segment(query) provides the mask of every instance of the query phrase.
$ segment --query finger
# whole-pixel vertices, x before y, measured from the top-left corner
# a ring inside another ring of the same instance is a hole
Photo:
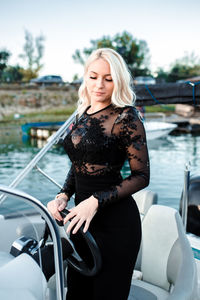
[[[56,207],[53,206],[52,208],[51,205],[48,205],[47,208],[49,212],[52,216],[53,218],[58,220],[61,221],[63,220],[62,217],[58,211]]]
[[[59,221],[62,221],[63,219],[59,212],[57,210],[53,215],[54,218]]]
[[[85,223],[85,225],[83,231],[84,233],[87,232],[88,229],[90,224],[90,220],[88,218]]]
[[[78,230],[79,230],[82,225],[84,221],[84,219],[80,219],[78,223],[76,225],[72,232],[72,234],[76,234]]]
[[[72,221],[70,223],[67,228],[67,233],[70,233],[71,229],[75,226],[78,221],[80,220],[79,217],[74,217]]]
[[[58,206],[58,210],[61,211],[67,206],[65,202],[63,202]]]
[[[63,222],[64,220],[64,224],[65,224],[76,216],[76,213],[72,211],[71,210],[69,214],[66,214],[68,215],[64,218]]]

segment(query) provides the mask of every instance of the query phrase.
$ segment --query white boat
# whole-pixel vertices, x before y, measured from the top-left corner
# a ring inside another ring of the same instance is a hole
[[[130,293],[128,300],[196,300],[200,299],[200,258],[198,255],[194,258],[193,253],[200,253],[200,241],[199,237],[185,234],[183,223],[177,210],[169,207],[156,204],[156,194],[147,190],[137,192],[134,196],[138,205],[141,215],[143,231],[143,235],[141,247],[136,264],[136,269],[133,275]],[[10,215],[0,215],[0,235],[1,239],[0,254],[0,299],[7,300],[14,299],[27,300],[51,300],[55,299],[64,300],[67,288],[65,284],[65,278],[64,274],[68,271],[66,264],[64,271],[61,256],[61,251],[59,243],[59,234],[54,221],[48,214],[45,207],[34,198],[26,194],[11,188],[0,186],[0,191],[30,201],[32,205],[38,208],[43,218],[47,221],[51,231],[54,245],[54,252],[56,274],[47,282],[42,270],[29,254],[23,253],[15,257],[9,253],[14,240],[15,250],[20,252],[23,245],[22,238],[17,243],[16,239],[20,237],[26,237],[29,242],[32,239],[41,239],[44,229],[44,222],[39,215],[32,215],[29,213]]]
[[[166,122],[152,121],[146,121],[148,122],[144,122],[144,126],[146,131],[147,140],[152,140],[157,139],[163,137],[167,135],[178,126],[175,124],[170,123]]]
[[[147,139],[148,141],[157,139],[163,137],[164,137],[167,135],[177,127],[177,124],[166,122],[166,117],[164,113],[158,112],[156,113],[147,113],[145,114],[144,125],[146,132]]]
[[[65,128],[70,124],[74,116],[72,116],[48,142],[13,182],[10,187],[0,186],[0,206],[0,299],[7,300],[13,299],[22,300],[64,300],[67,287],[65,285],[65,274],[67,271],[67,265],[62,263],[62,258],[60,237],[66,239],[71,246],[73,251],[69,256],[73,256],[74,268],[78,267],[80,272],[88,272],[87,268],[82,261],[76,250],[66,234],[64,229],[59,227],[51,217],[47,210],[41,202],[33,197],[15,189],[17,185],[28,173],[59,138],[65,132]],[[190,234],[186,234],[184,225],[187,212],[186,201],[183,201],[183,222],[178,211],[170,207],[157,205],[157,195],[147,190],[143,190],[134,195],[141,215],[143,234],[141,246],[138,256],[132,281],[130,294],[128,300],[200,300],[200,238]],[[28,253],[41,250],[36,248],[42,245],[43,241],[43,237],[45,225],[44,219],[48,225],[52,236],[54,250],[55,270],[55,275],[47,282],[42,270]],[[6,206],[6,201],[12,201],[13,198],[24,201],[30,204],[37,211],[33,214],[26,211],[14,214],[9,214],[1,213],[2,209]],[[88,271],[95,272],[101,266],[98,260],[97,249],[94,247],[89,247],[94,259],[94,268]],[[184,186],[184,197],[187,201],[187,186]],[[54,181],[43,172],[43,174],[55,183]],[[35,239],[38,243],[36,244],[32,243]],[[12,254],[9,252],[12,248]]]

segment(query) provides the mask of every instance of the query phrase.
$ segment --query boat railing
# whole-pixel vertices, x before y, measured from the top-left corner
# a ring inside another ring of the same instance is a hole
[[[22,172],[18,174],[18,175],[12,182],[9,186],[10,187],[15,188],[36,165],[43,157],[50,148],[60,140],[60,139],[66,132],[66,131],[70,125],[75,119],[77,114],[77,111],[75,111],[59,129],[58,131],[51,136],[49,138],[47,143],[36,155],[26,166],[22,171]],[[6,195],[1,195],[0,198],[0,203],[2,203],[5,199],[8,196]]]
[[[186,231],[187,223],[187,217],[188,209],[189,195],[189,191],[190,173],[190,167],[189,169],[190,163],[186,164],[184,172],[184,183],[183,188],[182,203],[181,211],[183,223],[185,229]]]
[[[0,186],[0,192],[1,192],[7,196],[9,195],[24,201],[34,207],[40,214],[43,217],[47,224],[50,230],[53,242],[54,252],[55,272],[56,282],[57,300],[64,300],[64,275],[63,266],[62,249],[59,231],[58,227],[56,223],[49,213],[46,207],[38,200],[30,195],[27,194],[23,192],[10,187]]]

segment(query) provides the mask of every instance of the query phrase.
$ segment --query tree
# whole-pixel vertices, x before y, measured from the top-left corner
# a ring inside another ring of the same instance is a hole
[[[11,55],[10,52],[9,52],[6,50],[1,50],[0,53],[0,81],[1,79],[1,78],[3,71],[7,66],[7,63],[10,56]]]
[[[43,66],[41,63],[41,60],[43,56],[44,52],[44,47],[43,43],[45,39],[46,38],[42,35],[39,36],[34,39],[32,35],[29,31],[25,30],[25,43],[23,48],[24,52],[19,56],[27,63],[27,67],[23,72],[23,79],[24,81],[28,81],[33,78],[37,77],[39,72]]]
[[[158,83],[166,83],[164,82],[168,81],[168,74],[169,76],[168,72],[167,72],[162,68],[160,66],[156,72],[156,76],[155,76],[157,84]]]
[[[187,54],[183,57],[181,59],[177,59],[172,65],[168,75],[167,81],[174,82],[175,82],[178,80],[182,80],[196,76],[199,76],[200,74],[200,58],[194,54],[194,52],[190,53],[192,54]]]
[[[23,77],[23,68],[21,68],[21,67],[17,65],[18,66],[9,66],[4,69],[1,76],[1,81],[4,82],[8,83],[17,82],[21,82],[21,81]]]
[[[85,48],[81,51],[77,49],[72,57],[73,57],[74,61],[83,64],[89,55],[95,50],[99,48],[111,48],[115,50],[122,55],[128,66],[130,71],[133,76],[146,75],[150,75],[149,64],[149,50],[146,41],[140,40],[135,39],[129,32],[124,31],[122,34],[118,33],[113,37],[107,36],[103,36],[102,38],[95,40],[90,40],[91,44],[92,44],[90,48]]]

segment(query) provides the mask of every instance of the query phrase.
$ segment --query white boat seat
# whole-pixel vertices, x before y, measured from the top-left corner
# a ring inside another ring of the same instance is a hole
[[[0,299],[5,300],[37,300],[37,299],[30,291],[22,289],[16,288],[8,290],[9,289],[2,289],[1,287],[0,294]]]
[[[0,299],[5,300],[11,300],[9,299],[18,300],[44,300],[46,292],[47,287],[47,283],[45,278],[39,266],[29,255],[24,253],[10,260],[7,254],[7,263],[0,267]],[[7,253],[0,252],[0,257],[5,258]]]
[[[142,280],[132,280],[132,285],[130,294],[128,299],[131,300],[135,299],[140,300],[173,300],[194,300],[198,299],[196,295],[197,281],[197,274],[195,262],[191,248],[185,232],[181,218],[177,210],[166,206],[156,205],[152,205],[149,209],[143,220],[142,225],[143,234],[140,252],[139,253],[136,264],[136,269],[142,272]],[[150,294],[146,295],[148,291]]]
[[[129,300],[166,300],[169,295],[170,294],[166,291],[160,288],[148,283],[145,283],[145,287],[141,280],[134,280],[134,285],[131,286],[130,295],[128,299]]]
[[[6,252],[2,251],[0,251],[0,268],[4,265],[6,264],[13,259],[13,256],[10,254]]]
[[[149,209],[153,204],[157,204],[157,201],[158,197],[156,193],[149,190],[141,190],[134,194],[133,193],[133,198],[134,198],[138,207],[140,214],[142,220],[143,218],[146,214]]]

